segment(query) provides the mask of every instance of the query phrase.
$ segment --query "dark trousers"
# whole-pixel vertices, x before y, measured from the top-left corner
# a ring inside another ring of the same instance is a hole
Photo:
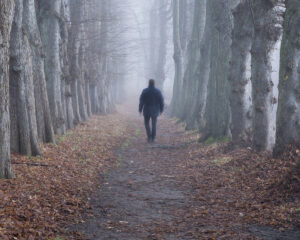
[[[157,116],[155,116],[145,115],[144,118],[144,122],[147,134],[148,140],[150,140],[154,141],[156,136],[156,130]],[[152,130],[151,132],[150,125],[150,118],[152,122]]]

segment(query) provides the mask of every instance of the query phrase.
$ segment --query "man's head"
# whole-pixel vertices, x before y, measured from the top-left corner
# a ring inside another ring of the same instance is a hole
[[[155,85],[155,80],[154,79],[150,79],[149,82],[149,87],[154,87]]]

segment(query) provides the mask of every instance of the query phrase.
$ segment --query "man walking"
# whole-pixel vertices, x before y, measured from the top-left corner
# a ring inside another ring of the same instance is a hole
[[[139,110],[141,114],[143,110],[144,119],[144,122],[147,134],[148,140],[148,142],[153,142],[155,141],[156,133],[156,127],[157,119],[158,115],[162,113],[164,109],[164,100],[160,90],[156,88],[155,87],[155,82],[152,78],[149,81],[149,87],[143,90],[143,91],[140,97]],[[152,130],[151,132],[150,125],[150,118],[152,122]]]

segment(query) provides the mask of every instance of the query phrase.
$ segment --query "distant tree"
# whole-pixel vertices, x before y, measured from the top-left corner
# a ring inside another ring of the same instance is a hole
[[[187,124],[187,128],[190,129],[197,127],[202,130],[205,125],[205,121],[204,116],[206,107],[207,99],[207,90],[211,67],[210,65],[211,61],[211,35],[213,27],[213,13],[215,6],[217,2],[216,0],[207,1],[206,8],[206,19],[203,38],[202,39],[200,47],[200,56],[201,56],[199,65],[198,69],[199,73],[199,78],[196,82],[195,89],[196,93],[193,99],[195,99],[190,107],[190,110],[187,116],[186,120]]]
[[[201,55],[200,54],[200,46],[204,31],[206,15],[206,0],[198,0],[200,1],[195,1],[193,21],[192,34],[187,47],[187,58],[186,69],[185,69],[183,81],[181,93],[179,97],[179,105],[176,107],[179,108],[179,117],[184,120],[187,116],[189,114],[190,108],[192,104],[196,97],[196,89],[195,87],[200,77],[199,67]],[[186,128],[192,128],[192,124],[188,123]]]
[[[167,29],[168,19],[168,6],[169,0],[160,0],[159,3],[158,7],[159,7],[158,13],[159,23],[159,45],[157,49],[158,51],[155,69],[155,73],[156,85],[159,89],[163,90],[163,86],[165,79],[165,69],[167,53],[168,33]],[[153,21],[155,21],[154,18]]]
[[[81,56],[82,52],[81,52],[83,33],[83,26],[82,22],[84,19],[84,1],[77,0],[70,1],[70,5],[71,25],[69,35],[69,45],[68,49],[70,64],[71,87],[73,108],[74,120],[75,125],[86,119],[86,115],[84,110],[82,108],[82,116],[80,113],[80,106],[83,107],[83,104],[79,102],[82,101],[82,96],[79,100],[79,93],[83,94],[82,93],[82,87],[81,80],[82,76],[81,61],[80,61],[83,56]]]
[[[177,116],[180,114],[180,110],[179,106],[180,104],[179,100],[181,93],[182,84],[184,72],[184,60],[185,48],[185,44],[182,39],[183,30],[182,25],[184,20],[186,19],[181,16],[184,14],[182,4],[186,4],[186,1],[173,0],[173,34],[174,52],[173,59],[174,57],[175,69],[175,75],[174,80],[173,95],[171,105],[171,115],[173,116]]]

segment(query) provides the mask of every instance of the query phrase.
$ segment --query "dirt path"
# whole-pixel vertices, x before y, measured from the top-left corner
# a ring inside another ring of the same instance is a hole
[[[116,167],[102,174],[101,180],[103,184],[97,194],[91,198],[91,206],[94,217],[90,218],[83,224],[76,227],[76,231],[81,232],[84,237],[88,239],[115,240],[134,240],[151,239],[155,240],[226,239],[257,239],[261,237],[265,239],[297,239],[300,230],[284,233],[279,233],[273,229],[245,226],[239,218],[244,215],[236,206],[235,200],[239,198],[242,192],[234,196],[235,189],[226,187],[222,182],[229,179],[220,180],[222,173],[216,164],[206,161],[197,164],[184,161],[189,155],[187,148],[189,143],[183,130],[178,128],[173,120],[159,119],[157,143],[151,144],[146,143],[142,119],[131,118],[129,130],[130,136],[115,153],[119,159]],[[206,178],[208,172],[215,174],[215,178],[221,181],[214,183],[210,183],[210,178]],[[190,167],[199,172],[200,179],[196,177],[189,171]],[[228,199],[224,192],[231,194],[233,199]],[[200,184],[197,186],[192,185],[195,181]]]
[[[172,152],[163,148],[176,145],[176,132],[171,133],[168,120],[161,120],[159,123],[159,136],[156,143],[152,144],[146,143],[143,126],[141,124],[141,120],[135,119],[131,124],[130,129],[134,136],[126,140],[120,150],[116,151],[119,159],[119,166],[107,173],[103,174],[104,186],[97,196],[94,197],[92,205],[99,214],[95,219],[90,220],[85,224],[77,228],[89,239],[107,239],[111,240],[116,239],[128,239],[132,240],[139,239],[193,239],[184,237],[185,231],[177,231],[172,233],[172,224],[179,218],[173,212],[184,207],[188,204],[186,196],[185,190],[181,188],[179,182],[175,177],[177,172],[172,167]]]

